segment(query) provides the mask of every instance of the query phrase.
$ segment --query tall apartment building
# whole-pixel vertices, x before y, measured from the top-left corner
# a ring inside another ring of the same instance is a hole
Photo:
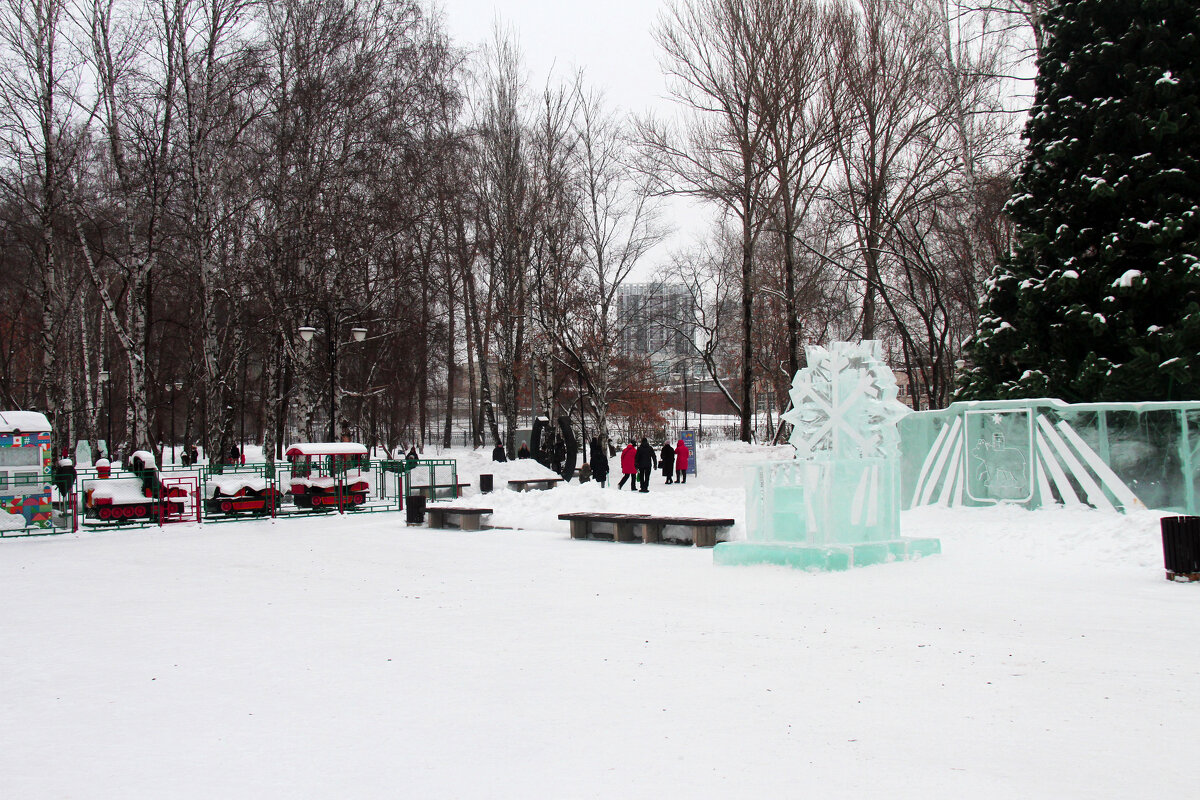
[[[662,378],[690,367],[696,355],[691,343],[696,335],[696,318],[691,296],[682,285],[672,284],[647,283],[643,284],[627,284],[620,287],[617,298],[617,312],[621,327],[621,351],[624,356],[647,359]]]

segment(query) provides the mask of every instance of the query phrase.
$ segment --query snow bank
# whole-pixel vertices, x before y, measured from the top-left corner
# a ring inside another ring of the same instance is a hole
[[[18,431],[22,433],[41,432],[48,432],[52,430],[51,426],[45,415],[38,412],[24,411],[2,411],[0,415],[0,433],[10,433]]]
[[[157,468],[157,463],[154,455],[148,451],[142,450],[138,450],[131,455],[130,462],[132,464],[134,460],[140,460],[145,468]]]
[[[235,495],[244,489],[260,492],[267,488],[268,482],[264,477],[255,475],[222,475],[218,474],[210,477],[208,481],[208,497],[216,497],[218,492],[223,495]]]
[[[84,492],[90,491],[92,500],[109,500],[115,503],[123,503],[142,502],[147,500],[141,479],[137,478],[113,478],[84,482]]]
[[[363,444],[344,442],[334,443],[297,443],[289,446],[284,453],[288,456],[299,455],[367,455],[367,449]]]
[[[1069,508],[1057,506],[1031,511],[1018,506],[1000,505],[994,507],[951,509],[936,507],[917,508],[901,513],[902,534],[910,536],[935,536],[942,539],[944,550],[965,551],[975,557],[1029,562],[1073,568],[1084,565],[1101,568],[1161,568],[1163,563],[1160,520],[1170,512],[1141,510],[1123,514],[1082,507]]]

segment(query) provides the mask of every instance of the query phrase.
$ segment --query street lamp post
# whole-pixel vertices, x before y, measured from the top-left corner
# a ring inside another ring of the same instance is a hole
[[[105,453],[106,457],[110,456],[112,449],[112,426],[111,403],[110,372],[107,370],[101,370],[99,374],[99,379],[103,386],[105,394],[106,416],[106,425],[107,427]]]
[[[172,463],[177,463],[176,456],[175,423],[175,403],[178,392],[182,389],[183,381],[178,378],[172,382],[167,383],[165,387],[171,397],[170,408],[170,431]]]
[[[688,398],[688,379],[689,377],[687,368],[685,367],[683,374],[684,411],[684,430],[688,430],[688,415],[689,411]]]
[[[330,374],[329,407],[329,442],[336,442],[336,402],[337,380],[337,350],[340,345],[336,340],[336,332],[331,318],[327,314],[325,333],[328,345],[328,363]],[[310,343],[318,329],[310,326],[300,326],[297,331],[304,342]],[[355,343],[365,341],[368,329],[360,327],[354,327],[349,330]]]

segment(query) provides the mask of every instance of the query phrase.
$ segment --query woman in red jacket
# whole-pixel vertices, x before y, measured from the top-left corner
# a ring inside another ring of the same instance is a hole
[[[675,459],[676,483],[686,483],[690,452],[682,437],[678,442],[675,448]]]
[[[621,460],[622,478],[618,485],[618,489],[622,488],[628,479],[630,482],[632,491],[637,491],[637,483],[635,476],[637,471],[636,466],[636,446],[631,440],[623,450],[621,456]]]

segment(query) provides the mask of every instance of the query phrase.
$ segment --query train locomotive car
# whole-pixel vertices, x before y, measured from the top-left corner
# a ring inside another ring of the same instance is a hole
[[[51,474],[52,470],[51,427],[46,417],[41,413],[28,411],[0,411],[0,528],[9,529],[50,527],[52,512]]]
[[[340,443],[303,443],[290,446],[285,454],[291,463],[290,492],[296,507],[316,510],[351,509],[365,503],[371,491],[370,461],[367,448],[361,444],[344,442]]]
[[[183,489],[176,487],[163,487],[159,482],[157,466],[153,455],[146,451],[137,451],[130,458],[131,477],[99,479],[85,481],[84,488],[86,509],[85,516],[103,521],[120,521],[138,519],[151,519],[165,515],[182,515],[185,506],[181,499],[186,494]]]
[[[278,491],[265,477],[259,475],[219,474],[209,477],[206,486],[205,510],[210,513],[263,515],[274,512],[278,509],[280,498]]]

